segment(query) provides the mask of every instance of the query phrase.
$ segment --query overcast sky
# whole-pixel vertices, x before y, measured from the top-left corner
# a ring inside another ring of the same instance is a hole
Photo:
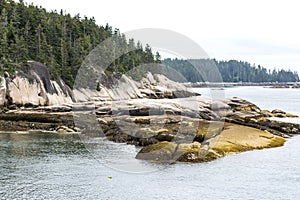
[[[198,43],[208,54],[212,58],[228,60],[233,59],[244,60],[256,65],[260,64],[267,68],[289,68],[300,72],[300,27],[299,23],[300,17],[298,2],[291,0],[274,1],[250,0],[208,0],[204,1],[198,0],[154,0],[148,1],[134,0],[38,0],[25,0],[25,2],[41,5],[48,10],[58,10],[63,9],[75,16],[78,12],[82,16],[95,17],[97,24],[102,25],[108,23],[115,28],[119,28],[121,32],[125,32],[142,28],[160,28],[167,29],[178,32],[188,37]]]

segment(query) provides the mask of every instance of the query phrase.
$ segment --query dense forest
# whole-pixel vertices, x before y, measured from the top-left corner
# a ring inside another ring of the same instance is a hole
[[[186,80],[190,82],[210,81],[202,76],[208,72],[203,71],[215,67],[220,72],[221,78],[224,82],[294,82],[299,81],[299,78],[297,72],[293,72],[289,70],[282,70],[284,69],[276,70],[268,70],[260,65],[256,66],[249,63],[235,60],[223,61],[218,61],[214,59],[200,59],[192,60],[170,59],[166,59],[162,61],[162,63],[172,68],[180,73],[184,76]]]
[[[113,42],[104,46],[99,50],[103,56],[110,55],[107,60],[116,55],[121,55],[112,61],[104,73],[118,76],[128,71],[132,71],[136,77],[141,77],[144,71],[135,67],[145,63],[160,63],[160,54],[153,55],[151,48],[147,43],[144,48],[141,43],[132,39],[127,39],[117,28],[113,29],[110,25],[106,24],[105,26],[97,25],[94,18],[81,17],[79,14],[72,16],[64,11],[50,11],[32,4],[28,5],[21,0],[18,2],[11,0],[0,0],[0,76],[6,71],[13,73],[30,60],[44,63],[49,69],[52,79],[60,77],[70,86],[73,87],[76,75],[81,65],[86,57],[96,46],[110,38]],[[229,61],[203,60],[193,60],[165,59],[162,63],[171,67],[185,77],[187,81],[194,82],[208,80],[202,75],[208,72],[210,67],[217,66],[224,82],[286,82],[299,81],[297,73],[283,70],[268,70],[260,66],[256,67],[246,62],[237,61],[233,60]],[[88,79],[94,74],[87,74],[84,78]],[[197,71],[193,66],[198,66],[201,72]],[[158,66],[153,65],[154,68]]]
[[[94,18],[81,17],[80,15],[72,16],[66,13],[62,10],[58,12],[56,10],[52,11],[48,11],[44,8],[26,4],[21,0],[17,3],[12,0],[0,0],[0,76],[5,70],[12,73],[29,60],[37,61],[46,64],[50,72],[53,79],[60,77],[72,88],[77,71],[81,64],[90,51],[107,38],[113,38],[115,46],[127,47],[131,49],[134,47],[135,50],[115,60],[107,70],[123,73],[142,63],[154,62],[154,56],[149,45],[143,46],[138,42],[136,42],[132,39],[127,40],[124,34],[108,25],[102,26],[97,25]],[[112,48],[108,47],[102,50],[107,54],[112,54]],[[120,49],[116,48],[114,54],[116,54],[125,49]]]

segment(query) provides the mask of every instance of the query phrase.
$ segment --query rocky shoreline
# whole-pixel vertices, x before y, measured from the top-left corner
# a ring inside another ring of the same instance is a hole
[[[74,104],[59,106],[50,106],[30,108],[23,107],[15,110],[2,111],[0,115],[0,131],[19,131],[40,130],[55,131],[59,133],[71,133],[78,132],[89,137],[105,137],[109,140],[116,142],[131,144],[143,147],[135,158],[152,161],[172,163],[177,162],[203,162],[213,160],[234,153],[252,150],[282,146],[288,138],[300,132],[299,125],[295,124],[270,120],[268,118],[272,116],[285,117],[298,117],[278,110],[271,111],[261,110],[258,106],[239,98],[233,98],[215,102],[201,97],[190,97],[181,99],[133,99],[124,101],[95,102]]]
[[[203,162],[213,160],[234,153],[245,151],[282,146],[288,138],[300,132],[299,125],[295,124],[269,120],[269,116],[290,117],[297,117],[297,116],[277,110],[271,112],[261,109],[255,105],[245,100],[238,98],[227,99],[223,101],[213,102],[202,97],[194,97],[190,98],[166,100],[167,99],[153,100],[145,100],[139,99],[116,103],[108,110],[106,106],[106,114],[101,109],[101,114],[96,115],[100,126],[99,134],[112,141],[132,144],[143,147],[136,157],[138,159],[160,162],[174,163],[175,162]],[[96,131],[87,128],[84,132],[89,133]]]
[[[55,81],[51,80],[46,67],[39,63],[29,63],[33,66],[26,74],[17,72],[14,76],[7,74],[0,81],[0,132],[25,131],[50,131],[63,134],[68,133],[78,133],[90,138],[103,137],[115,142],[131,144],[142,147],[136,158],[149,161],[173,163],[178,162],[203,162],[213,160],[234,153],[252,150],[282,146],[289,137],[300,133],[300,125],[270,120],[269,117],[299,117],[280,110],[269,111],[260,109],[257,105],[237,97],[221,100],[213,100],[202,97],[197,94],[190,92],[181,84],[172,81],[163,75],[149,73],[141,81],[137,82],[123,75],[113,87],[106,87],[100,83],[100,91],[84,88],[77,88],[73,91],[60,80]]]

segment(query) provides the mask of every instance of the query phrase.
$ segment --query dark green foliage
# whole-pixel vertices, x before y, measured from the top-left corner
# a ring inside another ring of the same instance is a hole
[[[27,5],[21,0],[17,3],[12,0],[0,0],[0,73],[6,71],[14,72],[21,63],[25,63],[29,60],[37,61],[43,63],[49,68],[52,80],[60,77],[72,88],[78,70],[86,56],[99,44],[109,37],[113,37],[115,42],[120,46],[132,49],[137,49],[124,56],[120,57],[110,64],[110,68],[107,69],[107,73],[117,72],[117,74],[125,72],[142,63],[154,61],[151,49],[147,44],[145,51],[139,43],[136,45],[132,39],[127,42],[124,34],[120,34],[118,29],[113,30],[108,24],[101,26],[97,25],[94,18],[81,17],[77,15],[73,17],[65,13],[61,10],[60,12],[54,11],[48,12],[43,8],[32,5]],[[107,47],[104,51],[108,54],[118,53],[120,50]]]
[[[54,11],[48,12],[43,8],[32,5],[27,5],[21,0],[17,3],[12,0],[0,0],[0,76],[5,70],[12,74],[29,60],[37,61],[45,64],[48,68],[52,79],[56,79],[60,77],[72,88],[77,74],[77,73],[88,54],[107,39],[111,37],[111,43],[98,49],[104,61],[97,64],[104,69],[106,74],[119,79],[123,73],[130,73],[135,79],[139,79],[144,76],[147,71],[163,73],[159,70],[161,62],[168,65],[174,70],[163,70],[171,77],[176,77],[174,80],[197,82],[198,81],[220,81],[212,67],[216,65],[225,82],[276,82],[299,81],[297,73],[283,70],[277,70],[269,71],[259,66],[255,67],[246,62],[235,61],[197,60],[174,60],[168,59],[161,61],[161,57],[158,53],[154,56],[149,45],[144,48],[140,42],[135,43],[133,39],[127,40],[124,34],[108,25],[102,26],[97,25],[94,18],[81,17],[77,15],[73,17],[61,10],[60,12]],[[96,88],[95,84],[99,79],[100,74],[92,70],[82,70],[79,86],[87,86]],[[105,82],[112,83],[111,77],[106,77]],[[156,65],[146,65],[148,63],[156,63]]]
[[[247,62],[238,61],[234,60],[226,61],[218,61],[214,59],[202,59],[188,60],[170,59],[166,59],[161,62],[164,64],[171,67],[180,73],[190,82],[197,82],[206,81],[215,82],[210,78],[204,77],[208,75],[207,69],[212,68],[216,68],[219,72],[221,77],[224,82],[295,82],[299,81],[298,73],[287,70],[275,70],[271,71],[259,65],[256,67]]]

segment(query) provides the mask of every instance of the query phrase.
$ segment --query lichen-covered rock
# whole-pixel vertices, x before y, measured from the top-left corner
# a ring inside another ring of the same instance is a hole
[[[167,163],[182,162],[205,162],[213,160],[222,157],[222,155],[220,155],[206,146],[202,145],[198,142],[177,144],[173,142],[164,141],[155,144],[144,147],[140,151],[136,156],[137,159],[152,161]]]
[[[174,143],[164,141],[166,142],[161,142],[142,148],[140,151],[136,156],[137,159],[147,160],[163,162],[173,162],[174,160],[173,156],[176,150],[177,145]]]
[[[197,142],[187,143],[179,143],[163,141],[152,145],[147,146],[142,148],[135,158],[139,159],[163,162],[204,162],[209,161],[225,156],[229,154],[252,150],[282,146],[285,142],[284,138],[277,136],[275,136],[268,132],[249,127],[226,123],[224,129],[220,134],[213,138],[212,138],[205,144]]]
[[[250,150],[267,148],[283,146],[286,140],[280,136],[276,136],[267,131],[264,131],[250,127],[244,126],[228,123],[226,123],[223,132],[215,138],[210,142],[210,147],[219,154],[224,155],[228,155],[226,154],[241,152]]]
[[[248,101],[237,97],[232,97],[234,98],[227,99],[227,101],[226,103],[232,108],[233,112],[238,111],[247,111],[251,112],[251,111],[255,112],[259,112],[261,111],[259,107],[252,103]]]
[[[299,116],[289,113],[285,113],[287,112],[277,109],[274,110],[270,113],[272,113],[271,117],[276,117],[283,118],[288,117],[292,118],[296,118]]]

